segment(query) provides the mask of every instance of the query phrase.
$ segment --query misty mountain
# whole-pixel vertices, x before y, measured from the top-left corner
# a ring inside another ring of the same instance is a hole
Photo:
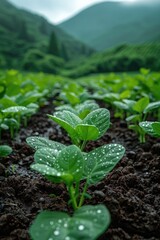
[[[68,20],[61,23],[59,27],[79,40],[85,43],[98,50],[102,50],[113,47],[123,44],[140,44],[145,43],[156,42],[160,40],[160,3],[154,4],[126,4],[118,2],[104,2],[99,4],[94,5],[82,11],[78,14]]]
[[[0,0],[0,60],[4,62],[9,67],[17,67],[17,65],[20,65],[24,57],[30,49],[37,49],[43,53],[47,53],[47,50],[51,33],[54,32],[57,37],[61,55],[63,59],[63,55],[67,55],[67,59],[76,59],[82,56],[86,56],[90,55],[94,50],[79,41],[76,40],[57,26],[50,24],[46,19],[41,16],[24,10],[16,7],[10,3],[6,0]]]

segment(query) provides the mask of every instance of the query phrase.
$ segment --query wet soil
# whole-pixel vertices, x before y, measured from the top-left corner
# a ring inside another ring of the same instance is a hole
[[[136,136],[132,131],[128,130],[125,122],[119,119],[111,118],[112,125],[108,132],[98,141],[89,143],[86,148],[87,151],[99,146],[110,143],[118,143],[123,145],[126,149],[126,154],[116,167],[104,180],[88,189],[88,193],[92,195],[92,199],[86,200],[85,204],[97,204],[101,203],[107,206],[111,214],[112,221],[109,228],[98,240],[160,240],[160,140],[148,136],[146,144],[140,144]],[[3,144],[7,143],[12,146],[13,150],[12,154],[4,159],[0,159],[0,240],[30,240],[28,229],[32,221],[39,212],[43,210],[55,210],[71,212],[71,208],[67,206],[68,195],[64,185],[62,184],[57,185],[49,182],[37,173],[30,170],[30,166],[33,161],[33,155],[34,151],[26,144],[25,139],[29,136],[43,136],[62,143],[69,145],[70,141],[65,132],[48,118],[45,114],[52,114],[54,108],[51,100],[47,105],[41,108],[30,120],[27,128],[22,128],[15,140],[10,140],[9,135],[6,133],[2,136]]]

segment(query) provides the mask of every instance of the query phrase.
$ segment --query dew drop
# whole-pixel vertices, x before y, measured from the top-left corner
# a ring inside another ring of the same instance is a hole
[[[65,237],[65,240],[70,240],[70,237],[66,236],[68,237]]]
[[[97,213],[101,213],[102,212],[99,208],[99,210],[97,210]]]
[[[55,230],[54,233],[55,236],[58,236],[60,234],[58,230]]]
[[[84,226],[83,225],[79,225],[78,229],[81,231],[84,230]]]

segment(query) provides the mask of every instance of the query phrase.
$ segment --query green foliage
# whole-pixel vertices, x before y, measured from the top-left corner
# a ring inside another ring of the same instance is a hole
[[[143,122],[140,122],[139,125],[143,130],[143,131],[152,136],[156,137],[160,137],[160,122],[152,122],[147,121]]]
[[[110,49],[104,52],[96,53],[86,59],[79,60],[79,62],[72,65],[72,68],[67,70],[63,73],[67,76],[71,77],[76,78],[87,75],[96,73],[119,72],[129,72],[139,71],[140,68],[148,68],[152,70],[153,71],[159,71],[160,62],[159,58],[160,50],[160,46],[159,42],[155,43],[147,43],[139,45],[126,45],[125,47],[121,48],[119,46],[119,49],[115,48]]]
[[[56,56],[60,56],[59,46],[56,34],[53,32],[52,32],[50,36],[49,44],[48,49],[48,53]]]
[[[87,239],[93,240],[97,239],[105,229],[109,226],[110,222],[110,215],[108,211],[104,205],[90,206],[89,204],[88,206],[84,206],[74,212],[73,216],[71,218],[68,214],[61,212],[53,212],[45,211],[39,214],[30,229],[30,234],[33,240],[60,240],[64,239],[67,240],[73,239],[71,240],[89,240]]]
[[[145,131],[142,130],[144,129],[139,126],[139,123],[145,120],[147,115],[147,114],[152,112],[156,109],[160,107],[160,101],[152,103],[149,103],[149,101],[148,97],[144,97],[142,98],[136,102],[135,103],[132,108],[133,111],[135,111],[135,113],[127,118],[126,120],[133,123],[133,124],[129,126],[132,129],[139,135],[140,142],[145,142]]]
[[[27,58],[28,53],[33,49],[35,49],[44,55],[48,53],[48,46],[50,35],[54,31],[58,39],[59,45],[59,56],[66,59],[66,56],[64,56],[64,49],[68,49],[67,50],[67,59],[77,59],[83,56],[89,55],[94,51],[90,48],[81,43],[62,31],[58,26],[55,26],[47,22],[47,20],[42,17],[13,6],[10,2],[5,0],[1,0],[0,3],[0,67],[9,69],[11,68],[22,69],[33,71],[44,71],[50,73],[55,73],[55,69],[53,64],[51,71],[51,64],[48,60],[43,58],[42,67],[40,64],[37,70],[37,64],[32,61],[27,63],[27,67],[23,68],[23,58]],[[83,51],[84,48],[87,51]]]
[[[71,138],[72,142],[78,146],[82,146],[81,147],[83,150],[84,146],[88,140],[96,140],[102,136],[103,136],[105,132],[106,132],[110,125],[110,114],[108,110],[107,109],[99,108],[89,113],[83,120],[81,119],[75,114],[69,111],[56,112],[52,117],[52,115],[48,115],[48,116],[66,130],[69,135]]]
[[[113,144],[105,145],[94,150],[88,153],[81,152],[79,148],[73,145],[67,147],[58,143],[53,142],[44,138],[32,137],[27,138],[27,143],[31,146],[37,149],[37,150],[34,156],[35,163],[31,165],[31,168],[41,173],[48,179],[53,182],[59,183],[63,181],[66,185],[69,192],[72,205],[74,209],[81,207],[84,201],[86,191],[89,185],[97,183],[105,177],[114,167],[119,161],[123,157],[125,150],[121,145],[117,144]],[[85,184],[83,189],[81,193],[79,188],[79,184],[81,180],[85,180]]]
[[[7,145],[0,145],[0,157],[5,157],[9,155],[12,151],[12,148]]]

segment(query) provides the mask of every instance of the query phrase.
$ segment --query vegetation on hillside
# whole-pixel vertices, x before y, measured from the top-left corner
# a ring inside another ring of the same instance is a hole
[[[159,71],[160,67],[160,58],[159,60],[160,52],[160,45],[159,43],[155,44],[151,43],[153,44],[134,45],[128,46],[130,45],[122,45],[102,53],[97,53],[87,59],[84,59],[75,64],[75,62],[69,63],[66,70],[62,72],[64,75],[72,77],[78,77],[95,73],[118,72],[133,71],[137,71],[141,68],[143,67],[152,69],[154,71]]]
[[[42,17],[31,13],[24,10],[19,9],[15,7],[6,0],[1,0],[0,3],[0,68],[15,68],[29,70],[33,69],[32,65],[38,65],[34,62],[35,60],[35,54],[33,52],[40,53],[36,57],[40,62],[38,70],[36,66],[35,71],[37,70],[47,72],[57,72],[57,63],[55,66],[53,62],[62,61],[65,55],[65,60],[76,59],[82,56],[87,56],[91,54],[93,50],[75,39],[67,34],[62,30],[55,26],[49,23]],[[57,59],[57,54],[53,54],[53,52],[48,52],[48,49],[50,38],[54,33],[57,39],[59,46],[59,52],[58,57],[61,59]],[[26,66],[26,62],[28,58],[28,55],[34,55],[34,57],[30,59],[30,67]]]

